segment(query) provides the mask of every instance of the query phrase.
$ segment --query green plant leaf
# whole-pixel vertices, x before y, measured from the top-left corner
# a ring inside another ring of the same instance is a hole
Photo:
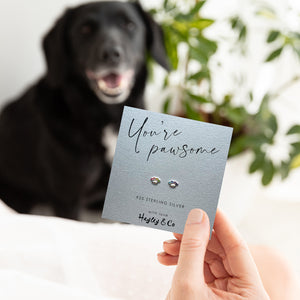
[[[165,89],[169,84],[169,76],[168,75],[166,76],[165,77],[163,84],[163,88]]]
[[[263,167],[263,170],[262,183],[264,186],[268,185],[272,180],[274,176],[275,172],[275,169],[273,163],[269,160],[265,160]]]
[[[169,112],[169,108],[171,100],[171,99],[169,96],[165,101],[163,105],[163,113],[167,114]]]
[[[298,49],[294,47],[293,48],[294,50],[298,56],[299,59],[300,57],[300,49]]]
[[[257,134],[253,136],[249,135],[244,135],[246,134],[236,137],[235,134],[235,129],[234,131],[234,135],[229,152],[229,156],[233,156],[238,154],[246,150],[246,149],[250,149],[253,151],[257,151],[258,154],[260,151],[261,145],[262,145],[269,142],[268,138],[265,135],[261,134]]]
[[[247,36],[247,27],[246,25],[243,21],[239,16],[235,16],[231,18],[230,17],[229,21],[233,30],[237,31],[238,35],[238,41],[242,42],[245,41],[245,40]]]
[[[292,35],[293,39],[299,40],[300,38],[300,33],[296,31],[297,32],[291,32],[291,37]]]
[[[248,145],[248,137],[246,136],[242,136],[237,138],[236,138],[232,141],[229,152],[229,157],[234,156],[242,152],[247,149]]]
[[[297,143],[292,143],[291,145],[293,149],[291,153],[290,154],[291,158],[290,163],[289,165],[290,169],[294,169],[300,167],[300,142],[295,142]]]
[[[176,8],[176,4],[168,2],[170,1],[168,0],[164,0],[163,7],[164,11],[168,12]]]
[[[288,177],[290,169],[290,163],[288,162],[282,162],[279,170],[280,172],[280,173],[282,180]]]
[[[266,59],[265,62],[269,62],[280,56],[281,53],[283,49],[283,47],[281,47],[275,50],[271,53],[270,54]]]
[[[182,41],[187,42],[189,37],[189,30],[188,25],[187,27],[185,23],[178,21],[173,21],[172,26],[171,24],[170,30],[171,30],[176,34],[180,41]]]
[[[260,129],[270,140],[271,141],[276,133],[278,128],[277,119],[275,115],[270,111],[270,99],[271,99],[269,94],[266,94],[263,98],[258,112],[255,116],[255,120]]]
[[[193,93],[188,92],[188,95],[191,99],[196,101],[200,103],[210,103],[210,101],[203,97],[199,95],[191,94]]]
[[[239,24],[239,17],[235,16],[237,17],[233,17],[229,20],[231,24],[232,29],[238,28],[237,27]]]
[[[213,41],[211,41],[203,37],[199,36],[198,35],[197,40],[198,45],[194,46],[194,45],[189,44],[189,55],[191,59],[194,59],[201,63],[202,65],[206,65],[211,55],[212,55],[216,52],[217,48],[217,44]]]
[[[193,21],[194,22],[190,22],[187,24],[185,25],[189,28],[187,29],[195,28],[201,31],[206,28],[210,26],[214,23],[214,20],[210,19],[206,19],[202,18],[201,19]]]
[[[300,154],[297,155],[292,159],[290,167],[292,168],[290,169],[294,169],[300,167]]]
[[[232,94],[226,94],[223,99],[223,105],[229,105],[231,103],[233,96]]]
[[[300,134],[300,125],[295,125],[291,127],[287,133],[289,135],[296,134]]]
[[[270,138],[263,133],[258,133],[256,134],[252,133],[253,135],[249,137],[249,145],[254,149],[258,149],[260,150],[262,145],[265,144],[269,144],[273,141]]]
[[[188,28],[182,23],[180,22],[175,22],[175,21],[171,23],[173,24],[163,25],[163,28],[165,35],[168,35],[169,43],[173,44],[177,46],[180,42],[188,42],[189,34]]]
[[[206,1],[200,1],[195,4],[195,6],[187,13],[179,13],[175,16],[175,20],[185,22],[187,22],[198,19],[201,19],[199,13],[201,8],[205,2]]]
[[[292,143],[291,145],[293,148],[293,154],[294,156],[298,154],[300,154],[300,142],[295,142],[297,143]]]
[[[271,31],[270,31],[268,36],[267,39],[267,43],[271,43],[277,39],[279,37],[280,33],[281,32],[273,30]]]
[[[238,30],[240,31],[244,26],[245,28],[245,25],[242,19],[238,16],[233,16],[235,17],[231,17],[229,20],[232,29]]]
[[[246,39],[247,33],[247,27],[244,25],[243,25],[240,31],[238,39],[240,41],[244,41]]]
[[[202,119],[199,113],[193,109],[191,105],[190,105],[188,101],[186,101],[184,102],[185,106],[185,109],[187,118],[195,120],[202,121]]]
[[[202,36],[198,36],[197,38],[199,45],[200,48],[210,56],[216,52],[217,48],[217,43],[215,41],[209,40]]]
[[[175,32],[167,26],[161,26],[163,27],[165,43],[166,50],[168,57],[173,69],[176,70],[178,66],[178,61],[179,61],[177,49],[177,46],[179,42],[179,39]]]
[[[201,63],[206,65],[208,61],[209,57],[208,58],[208,53],[199,48],[191,47],[189,49],[189,55],[191,59],[194,59]]]
[[[260,8],[260,9],[256,11],[256,14],[260,16],[265,17],[265,18],[273,20],[277,18],[276,11],[275,13],[274,9],[269,6],[264,5],[266,6]]]
[[[276,116],[273,114],[271,114],[270,118],[269,116],[268,124],[270,129],[272,130],[273,134],[273,135],[277,132],[278,128],[278,125]]]
[[[153,16],[158,13],[158,10],[154,8],[153,8],[149,10],[148,9],[148,13]]]
[[[194,74],[191,75],[186,79],[191,80],[198,80],[196,81],[200,80],[205,79],[210,79],[210,73],[208,69],[204,69],[206,70],[202,70]]]
[[[250,90],[249,95],[250,102],[253,102],[253,92],[251,91]]]
[[[255,156],[256,154],[255,158],[251,164],[249,168],[249,172],[250,174],[255,172],[263,167],[265,158],[265,154],[260,152],[261,153],[256,153]]]
[[[191,9],[190,14],[193,15],[198,14],[199,12],[199,11],[205,3],[207,1],[199,1],[197,2],[196,2],[195,6]]]
[[[226,116],[231,122],[236,124],[240,124],[244,123],[245,119],[245,117],[246,119],[248,114],[244,107],[240,106],[241,107],[236,107],[226,106],[228,107],[224,108],[224,112]]]

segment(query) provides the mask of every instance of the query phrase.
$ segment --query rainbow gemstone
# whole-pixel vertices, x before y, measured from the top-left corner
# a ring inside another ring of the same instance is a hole
[[[168,183],[169,186],[174,189],[175,188],[180,184],[175,180],[170,180]]]
[[[161,181],[159,177],[152,176],[154,177],[150,177],[152,178],[150,179],[153,185],[158,185]]]

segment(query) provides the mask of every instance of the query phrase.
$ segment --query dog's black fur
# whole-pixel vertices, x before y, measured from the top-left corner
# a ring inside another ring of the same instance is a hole
[[[103,202],[106,187],[111,167],[105,158],[106,149],[101,140],[104,128],[111,123],[117,131],[124,105],[144,108],[143,95],[147,77],[146,58],[147,52],[161,65],[167,70],[168,66],[161,29],[137,2],[124,3],[118,2],[95,2],[86,4],[67,10],[45,37],[43,43],[47,64],[46,74],[17,100],[7,105],[3,110],[0,117],[0,198],[10,206],[20,212],[27,213],[38,203],[49,203],[57,216],[78,219],[81,206],[96,201]],[[134,71],[126,90],[120,97],[113,86],[120,84],[115,74],[104,83],[112,85],[113,95],[105,93],[111,91],[106,85],[104,92],[98,88],[97,83],[103,70],[114,72],[124,72],[129,69]]]

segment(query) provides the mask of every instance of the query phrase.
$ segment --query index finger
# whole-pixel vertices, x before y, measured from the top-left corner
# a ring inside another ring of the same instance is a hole
[[[177,233],[173,233],[174,237],[178,240],[181,241],[182,240],[182,236],[184,235]]]

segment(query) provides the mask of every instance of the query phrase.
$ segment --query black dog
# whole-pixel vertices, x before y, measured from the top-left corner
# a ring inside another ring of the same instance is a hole
[[[48,68],[44,77],[20,98],[5,107],[0,118],[0,198],[10,206],[20,212],[28,213],[36,203],[49,203],[57,216],[78,219],[80,207],[85,204],[103,200],[110,171],[110,165],[106,158],[107,149],[102,142],[102,136],[106,127],[111,124],[117,131],[124,105],[144,108],[143,95],[147,77],[146,60],[147,52],[162,66],[168,70],[168,65],[163,40],[162,30],[142,8],[138,3],[106,2],[94,2],[67,10],[44,39],[43,44]]]

